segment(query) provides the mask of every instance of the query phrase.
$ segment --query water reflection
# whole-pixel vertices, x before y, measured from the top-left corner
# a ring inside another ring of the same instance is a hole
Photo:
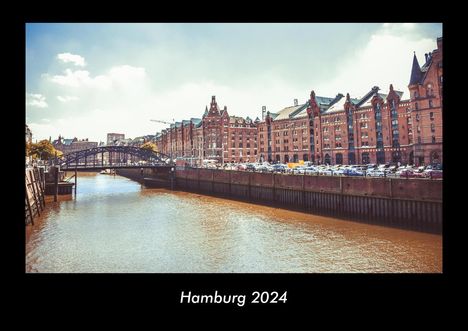
[[[95,174],[78,177],[78,195],[76,200],[61,201],[49,204],[50,208],[27,232],[27,272],[308,272],[442,272],[442,241],[441,236],[344,221],[302,213],[182,192],[142,188],[139,184],[122,177]]]

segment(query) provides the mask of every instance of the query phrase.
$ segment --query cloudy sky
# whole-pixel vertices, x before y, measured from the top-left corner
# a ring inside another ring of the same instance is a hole
[[[220,107],[227,106],[230,115],[261,117],[262,105],[274,112],[293,104],[294,99],[304,102],[313,88],[318,96],[334,97],[338,93],[350,93],[352,97],[361,97],[377,84],[386,93],[391,82],[396,89],[406,92],[403,97],[408,97],[407,85],[409,80],[414,50],[422,66],[425,54],[436,49],[436,38],[442,36],[442,24],[403,23],[313,24],[43,24],[26,24],[26,121],[32,130],[34,140],[53,138],[59,136],[85,138],[95,141],[105,141],[107,132],[125,133],[129,137],[155,133],[168,126],[150,120],[177,121],[201,116],[215,94]]]

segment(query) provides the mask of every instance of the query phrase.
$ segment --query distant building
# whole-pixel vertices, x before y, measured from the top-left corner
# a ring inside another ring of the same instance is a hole
[[[58,139],[54,140],[52,143],[55,149],[56,149],[60,151],[64,154],[66,154],[82,150],[93,148],[98,146],[98,142],[91,142],[86,138],[87,139],[78,140],[76,137],[72,139],[66,139],[64,138],[59,135]]]
[[[107,145],[115,145],[115,143],[121,140],[125,139],[125,134],[115,133],[108,133],[107,136]]]

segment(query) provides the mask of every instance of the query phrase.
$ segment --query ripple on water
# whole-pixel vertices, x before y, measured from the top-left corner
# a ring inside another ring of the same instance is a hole
[[[26,246],[27,272],[196,272],[345,272],[442,272],[442,241],[440,236],[393,229],[344,221],[302,213],[195,194],[142,188],[139,184],[118,176],[89,175],[79,179],[77,199],[59,202],[32,232]]]

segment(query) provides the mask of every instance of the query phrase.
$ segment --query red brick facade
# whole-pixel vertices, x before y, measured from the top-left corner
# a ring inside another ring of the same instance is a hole
[[[199,164],[205,159],[209,159],[216,160],[221,163],[238,162],[255,162],[257,157],[257,130],[256,123],[252,122],[249,118],[245,119],[241,117],[229,116],[226,106],[220,111],[216,100],[214,95],[209,108],[206,107],[202,120],[194,118],[173,124],[169,129],[164,130],[157,136],[156,141],[159,150],[175,158],[183,158]]]
[[[263,121],[246,119],[229,115],[226,107],[220,111],[214,96],[202,119],[193,119],[174,124],[156,138],[159,150],[175,157],[194,158],[200,161],[204,159],[215,159],[221,162],[260,162],[265,161],[286,163],[302,160],[322,164],[355,164],[378,163],[426,164],[442,162],[442,38],[438,38],[436,50],[426,56],[426,63],[420,67],[415,55],[409,85],[410,99],[400,100],[404,92],[394,90],[391,84],[387,93],[379,93],[379,87],[374,87],[362,98],[354,99],[347,95],[339,94],[333,98],[316,96],[313,90],[305,103],[285,108],[276,113],[267,113]]]

